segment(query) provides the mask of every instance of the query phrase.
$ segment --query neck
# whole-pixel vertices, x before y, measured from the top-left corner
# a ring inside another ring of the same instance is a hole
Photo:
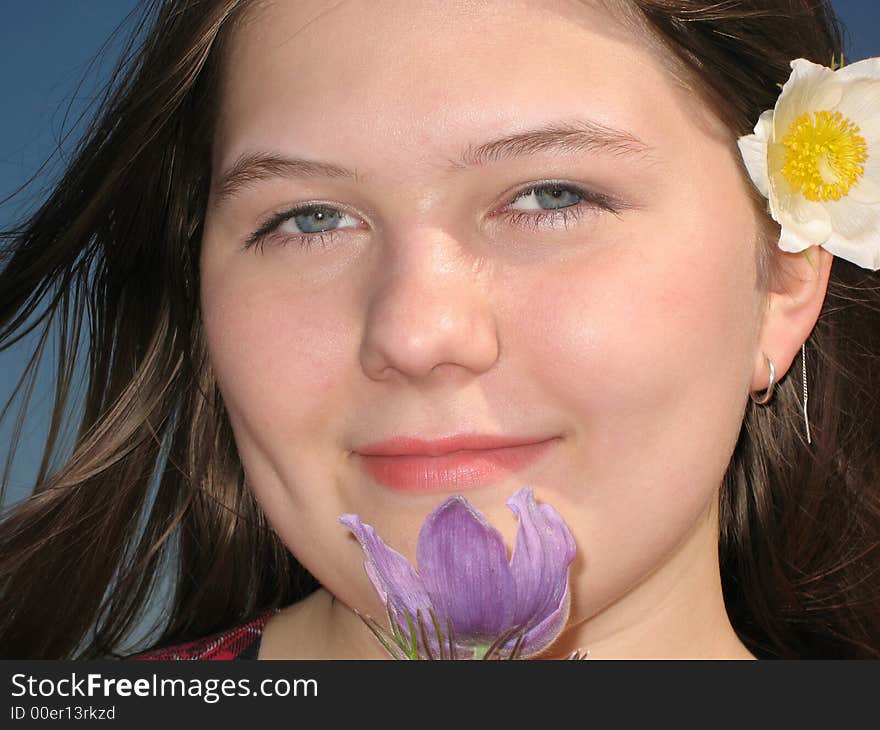
[[[717,514],[714,504],[706,516],[661,566],[618,599],[591,614],[588,618],[568,627],[548,653],[548,658],[561,658],[576,650],[589,650],[589,659],[755,659],[736,634],[730,622],[724,603],[718,555],[718,537]],[[577,616],[577,606],[572,606],[572,614]]]
[[[360,618],[349,608],[322,587],[303,600],[284,609],[271,619],[264,629],[258,659],[389,659],[387,653]]]

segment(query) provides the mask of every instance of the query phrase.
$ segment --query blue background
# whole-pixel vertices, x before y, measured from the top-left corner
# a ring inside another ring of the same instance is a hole
[[[60,144],[62,150],[70,150],[80,126],[74,121],[84,112],[119,53],[119,44],[104,45],[114,29],[137,5],[136,0],[0,0],[0,149],[0,201],[28,180]],[[50,363],[43,365],[26,423],[21,447],[13,467],[6,504],[29,494],[48,426],[48,410],[51,404]],[[837,0],[834,5],[847,28],[847,60],[853,61],[870,56],[880,56],[880,3],[875,0]],[[34,342],[30,339],[0,355],[0,411],[25,367],[25,354]],[[24,211],[33,208],[39,199],[38,192],[51,178],[54,167],[43,171],[35,187],[0,208],[0,230]],[[0,466],[6,454],[13,420],[7,417],[0,425]],[[64,131],[72,133],[63,141]]]

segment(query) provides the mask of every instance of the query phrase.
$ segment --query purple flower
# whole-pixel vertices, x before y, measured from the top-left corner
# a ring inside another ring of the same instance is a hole
[[[576,550],[571,533],[559,514],[548,504],[537,504],[529,487],[515,493],[506,504],[520,520],[515,545],[509,562],[502,535],[459,494],[447,499],[425,519],[418,538],[417,553],[418,573],[401,554],[386,545],[371,526],[362,523],[357,515],[347,514],[338,519],[352,531],[366,553],[365,570],[384,603],[390,626],[390,635],[368,617],[364,619],[393,656],[400,658],[486,658],[535,656],[550,646],[565,626],[569,610],[568,571]]]

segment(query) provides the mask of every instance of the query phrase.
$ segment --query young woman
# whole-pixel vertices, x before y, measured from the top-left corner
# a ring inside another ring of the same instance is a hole
[[[880,434],[880,292],[877,275],[816,245],[803,254],[779,249],[780,231],[746,171],[737,143],[775,103],[797,57],[827,65],[842,52],[832,10],[813,0],[702,2],[681,0],[490,2],[176,0],[159,5],[65,177],[38,213],[10,235],[0,285],[3,342],[12,342],[40,307],[39,327],[61,326],[56,420],[33,496],[11,508],[0,526],[0,646],[5,657],[99,657],[158,647],[168,656],[250,656],[258,658],[380,658],[386,653],[354,611],[383,615],[359,546],[337,517],[355,513],[411,560],[424,517],[451,494],[463,494],[512,544],[517,524],[504,502],[523,485],[564,516],[578,550],[569,574],[571,603],[566,627],[545,658],[589,648],[591,658],[831,658],[880,657],[880,498],[876,442]],[[87,356],[88,386],[74,450],[50,470],[72,371]],[[125,643],[148,601],[161,591],[170,611],[147,647]],[[89,333],[87,354],[77,350],[82,326]]]

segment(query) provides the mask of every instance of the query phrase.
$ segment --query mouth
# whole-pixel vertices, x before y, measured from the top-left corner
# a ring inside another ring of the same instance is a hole
[[[389,447],[373,447],[370,453],[354,452],[356,460],[366,473],[378,483],[395,491],[423,493],[464,490],[493,484],[512,474],[520,472],[543,456],[558,439],[554,437],[542,441],[489,448],[459,449],[433,455],[422,453],[374,453],[391,451]]]

